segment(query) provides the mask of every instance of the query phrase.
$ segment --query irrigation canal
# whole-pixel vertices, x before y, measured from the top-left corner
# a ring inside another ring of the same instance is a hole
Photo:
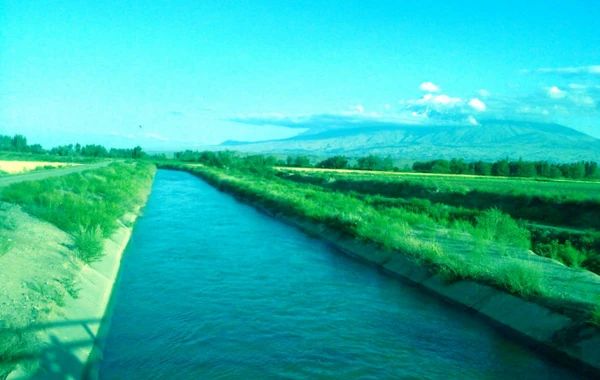
[[[545,360],[509,340],[477,318],[447,305],[415,288],[383,275],[376,269],[355,261],[324,244],[237,201],[187,173],[159,170],[143,217],[138,220],[121,268],[121,279],[116,289],[114,309],[100,370],[100,379],[391,379],[395,378],[466,379],[561,379],[576,378],[572,372]]]

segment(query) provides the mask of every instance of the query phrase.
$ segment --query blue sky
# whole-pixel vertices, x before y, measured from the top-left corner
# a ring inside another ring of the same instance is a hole
[[[476,126],[483,119],[535,120],[561,123],[600,138],[600,34],[597,30],[600,1],[466,1],[233,1],[16,1],[6,0],[0,14],[0,134],[22,133],[46,146],[79,141],[83,143],[97,142],[113,146],[141,145],[149,149],[203,146],[227,140],[258,140],[287,137],[311,128],[379,121],[422,124],[461,123]]]

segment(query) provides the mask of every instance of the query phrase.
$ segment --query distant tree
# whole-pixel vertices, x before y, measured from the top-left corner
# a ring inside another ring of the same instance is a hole
[[[29,152],[36,154],[40,154],[45,153],[45,151],[42,146],[43,145],[38,144],[34,144],[29,146]]]
[[[334,156],[326,159],[322,161],[317,164],[317,167],[322,168],[340,169],[347,168],[348,162],[348,160],[343,156]]]
[[[520,159],[519,161],[515,163],[516,170],[514,174],[515,175],[519,177],[533,177],[536,175],[536,171],[534,163]]]
[[[473,174],[487,176],[491,175],[492,171],[492,164],[481,161],[477,161],[477,162],[472,163],[473,170]]]
[[[27,144],[27,140],[25,136],[18,134],[16,134],[13,138],[12,142],[12,146],[15,151],[20,152],[26,152],[28,147]]]
[[[299,167],[311,167],[310,159],[306,156],[297,156],[294,161],[294,166]]]
[[[461,157],[460,159],[453,158],[449,163],[449,167],[450,173],[455,174],[463,174],[467,171],[468,167],[468,166]]]
[[[500,160],[493,163],[492,168],[492,174],[495,176],[509,176],[510,174],[510,168],[508,159],[503,159],[505,160]]]
[[[563,173],[562,172],[558,166],[551,166],[550,169],[549,174],[549,178],[559,178],[563,177]]]
[[[382,166],[382,162],[381,158],[375,155],[368,155],[370,156],[361,157],[357,159],[357,163],[356,167],[359,169],[364,170],[380,170]]]
[[[133,149],[132,154],[132,158],[135,159],[139,159],[143,157],[144,155],[144,153],[141,147],[139,146],[137,146]]]
[[[598,166],[598,163],[594,162],[586,162],[585,165],[585,173],[586,171],[585,177],[588,178],[592,179],[596,179],[600,177],[600,170]]]
[[[394,163],[392,157],[389,155],[382,160],[380,169],[384,171],[390,171],[394,170]]]

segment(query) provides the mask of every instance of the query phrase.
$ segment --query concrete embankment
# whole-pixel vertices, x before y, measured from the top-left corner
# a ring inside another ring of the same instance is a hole
[[[502,333],[507,334],[538,352],[577,369],[585,375],[600,376],[600,329],[589,324],[586,320],[561,311],[560,302],[558,306],[549,307],[539,300],[521,298],[496,287],[468,280],[459,280],[450,283],[430,268],[417,263],[407,255],[382,249],[375,244],[362,242],[316,222],[302,218],[274,213],[262,206],[259,202],[236,194],[235,189],[224,186],[209,176],[204,177],[200,172],[190,172],[225,191],[229,192],[265,213],[321,239],[348,255],[380,268],[384,272],[423,289],[455,305],[477,314],[484,318],[499,329]],[[565,299],[564,304],[569,304]]]
[[[41,344],[38,357],[33,359],[39,359],[39,368],[32,374],[27,366],[20,366],[8,376],[8,379],[45,379],[50,378],[73,379],[92,379],[97,377],[97,362],[101,360],[103,340],[110,317],[110,304],[114,286],[118,278],[121,260],[130,239],[135,221],[140,213],[141,206],[123,216],[120,221],[120,226],[113,235],[104,241],[104,257],[99,261],[82,267],[75,278],[79,290],[77,299],[69,299],[59,311],[50,315],[48,319],[38,326],[28,326],[29,330],[36,331]],[[149,188],[143,203],[145,205],[149,192]]]

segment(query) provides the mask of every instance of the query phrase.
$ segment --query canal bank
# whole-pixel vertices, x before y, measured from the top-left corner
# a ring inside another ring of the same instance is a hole
[[[304,231],[325,241],[347,254],[377,267],[386,272],[420,287],[443,300],[453,303],[482,317],[501,331],[534,350],[552,359],[577,369],[584,374],[595,376],[600,375],[600,330],[580,318],[574,318],[559,307],[549,307],[538,300],[520,298],[495,287],[467,280],[459,280],[450,283],[429,268],[417,264],[409,257],[384,250],[372,243],[362,243],[324,225],[302,218],[273,212],[262,203],[237,191],[234,185],[197,171],[189,171],[193,174],[207,181],[221,190],[230,193],[267,214]]]
[[[545,360],[507,339],[479,318],[447,305],[444,301],[388,276],[382,276],[378,269],[350,259],[328,244],[262,213],[186,173],[160,170],[157,174],[154,187],[143,217],[138,222],[122,264],[121,278],[115,292],[115,305],[100,372],[100,379],[125,378],[309,378],[313,379],[426,377],[431,378],[528,378],[565,379],[578,377],[567,369]]]
[[[72,237],[49,224],[30,217],[31,221],[25,223],[18,228],[31,229],[29,239],[42,241],[50,246],[56,246],[56,252],[45,250],[45,245],[39,249],[31,248],[32,261],[28,265],[39,266],[38,270],[47,272],[48,281],[38,283],[36,290],[46,299],[52,299],[48,314],[44,319],[13,330],[18,335],[27,334],[35,336],[35,343],[20,355],[23,365],[18,365],[14,371],[8,375],[8,379],[72,379],[93,378],[95,363],[101,359],[101,345],[103,335],[106,331],[110,311],[109,307],[114,287],[119,274],[122,258],[132,234],[135,223],[150,193],[154,170],[148,180],[146,188],[140,190],[135,199],[136,206],[117,220],[116,230],[107,238],[103,240],[102,259],[85,265],[75,257]],[[66,289],[70,296],[57,298],[58,293],[52,293],[54,284],[58,284]],[[74,272],[76,276],[67,282],[59,276]],[[24,287],[32,287],[30,283],[24,283]],[[30,227],[34,222],[38,226],[34,228]]]

